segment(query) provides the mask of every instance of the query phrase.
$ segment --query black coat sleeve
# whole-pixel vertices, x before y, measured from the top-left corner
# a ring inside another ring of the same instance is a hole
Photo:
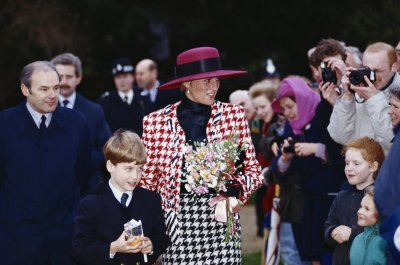
[[[87,200],[82,200],[78,208],[78,212],[75,220],[74,235],[72,243],[72,253],[75,258],[79,261],[85,264],[108,264],[110,259],[110,246],[111,242],[100,242],[95,240],[96,226],[97,228],[95,214],[91,211]]]
[[[77,180],[80,186],[81,193],[84,194],[88,187],[88,183],[91,175],[93,171],[93,166],[91,154],[91,140],[89,128],[87,123],[84,123],[81,128],[80,136],[79,149],[77,160],[77,169],[76,167]]]
[[[337,245],[338,243],[337,241],[332,238],[331,234],[333,230],[337,227],[341,225],[340,218],[340,209],[341,205],[340,204],[341,198],[341,194],[339,193],[332,204],[326,221],[325,220],[324,229],[324,238],[326,243],[333,247]]]

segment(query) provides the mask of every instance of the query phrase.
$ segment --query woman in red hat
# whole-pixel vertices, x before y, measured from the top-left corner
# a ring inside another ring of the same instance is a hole
[[[144,168],[144,175],[141,185],[149,189],[156,191],[161,195],[168,233],[173,243],[163,258],[163,264],[241,264],[240,231],[240,226],[237,221],[238,236],[229,241],[225,240],[225,234],[227,230],[227,223],[214,220],[215,206],[210,206],[210,201],[218,195],[212,188],[206,194],[196,195],[187,189],[186,171],[184,158],[185,146],[189,145],[194,146],[194,142],[214,143],[219,142],[235,134],[239,134],[239,144],[245,147],[241,154],[240,169],[236,171],[223,194],[226,197],[235,197],[243,204],[249,197],[262,183],[263,179],[260,171],[260,167],[256,159],[244,110],[238,106],[220,102],[215,100],[220,84],[220,79],[227,78],[247,73],[243,71],[222,70],[218,50],[210,47],[201,47],[185,51],[177,56],[177,65],[175,69],[176,79],[159,87],[161,89],[181,88],[184,93],[183,100],[170,105],[145,117],[143,123],[144,127],[143,140],[147,150],[148,160]],[[239,217],[236,212],[233,217],[238,221]]]

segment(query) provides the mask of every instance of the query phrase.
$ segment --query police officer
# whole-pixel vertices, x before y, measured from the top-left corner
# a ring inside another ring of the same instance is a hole
[[[97,102],[102,106],[108,123],[112,132],[113,132],[121,128],[127,129],[133,131],[141,136],[143,129],[142,123],[144,115],[144,108],[143,97],[140,96],[140,91],[133,88],[134,78],[134,68],[131,60],[125,57],[121,57],[113,61],[112,68],[112,73],[116,90],[112,92],[105,92]]]

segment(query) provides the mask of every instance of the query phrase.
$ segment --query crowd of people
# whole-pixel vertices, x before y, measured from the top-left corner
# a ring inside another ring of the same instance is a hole
[[[400,68],[398,64],[400,41],[396,48],[386,43],[379,42],[368,45],[362,54],[358,48],[346,46],[343,42],[332,39],[323,39],[307,52],[313,80],[299,76],[288,76],[280,81],[267,77],[249,88],[248,93],[240,92],[242,96],[238,99],[238,91],[233,92],[230,99],[231,103],[240,104],[247,110],[250,124],[259,124],[258,130],[252,130],[257,157],[263,169],[266,184],[257,191],[256,200],[258,235],[262,235],[263,217],[268,225],[276,186],[280,186],[280,251],[283,264],[399,264],[400,237],[399,206],[396,154],[396,136],[400,126],[400,114],[398,99],[400,89],[399,76]],[[387,205],[386,200],[394,201]],[[362,249],[369,251],[357,252]]]
[[[0,123],[6,125],[0,133],[0,252],[6,264],[152,264],[162,255],[163,264],[241,264],[241,231],[238,205],[246,203],[254,191],[257,220],[257,235],[262,237],[269,224],[273,198],[280,190],[280,254],[283,264],[400,264],[400,182],[397,178],[400,166],[396,158],[400,151],[400,58],[400,42],[395,48],[388,43],[378,42],[368,45],[364,52],[334,39],[323,39],[307,52],[312,79],[291,74],[281,80],[269,59],[266,77],[247,88],[232,92],[227,103],[215,100],[222,79],[243,75],[246,71],[224,70],[221,65],[219,51],[211,47],[200,47],[187,50],[177,55],[174,80],[164,83],[159,82],[157,63],[147,57],[134,65],[128,57],[114,59],[110,70],[116,88],[100,96],[96,103],[86,99],[77,89],[83,77],[81,59],[70,53],[60,54],[49,60],[30,63],[21,72],[21,92],[27,98],[17,106],[0,112]],[[187,150],[204,151],[203,158],[211,163],[216,158],[206,154],[210,145],[234,139],[237,145],[235,159],[227,168],[201,168],[195,176]],[[126,228],[139,222],[140,234],[130,234],[138,230]],[[193,190],[193,178],[201,184]]]

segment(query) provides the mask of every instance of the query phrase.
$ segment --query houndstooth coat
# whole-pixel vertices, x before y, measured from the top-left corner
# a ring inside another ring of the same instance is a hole
[[[183,147],[185,144],[185,134],[182,128],[179,124],[177,116],[177,108],[181,102],[177,102],[150,114],[144,118],[143,125],[144,129],[143,134],[143,141],[146,148],[147,156],[147,162],[144,166],[143,175],[140,185],[150,190],[158,192],[162,198],[162,206],[165,214],[168,230],[171,230],[178,220],[175,220],[179,211],[180,195],[180,178],[182,173],[183,151]],[[243,191],[242,196],[238,199],[243,203],[248,200],[250,194],[258,188],[263,182],[260,166],[255,157],[254,147],[252,143],[249,129],[247,119],[242,107],[235,105],[216,101],[212,106],[211,115],[207,125],[207,140],[209,143],[223,140],[230,135],[238,133],[240,137],[240,144],[245,144],[245,156],[243,166],[244,175],[233,177],[242,185]]]

